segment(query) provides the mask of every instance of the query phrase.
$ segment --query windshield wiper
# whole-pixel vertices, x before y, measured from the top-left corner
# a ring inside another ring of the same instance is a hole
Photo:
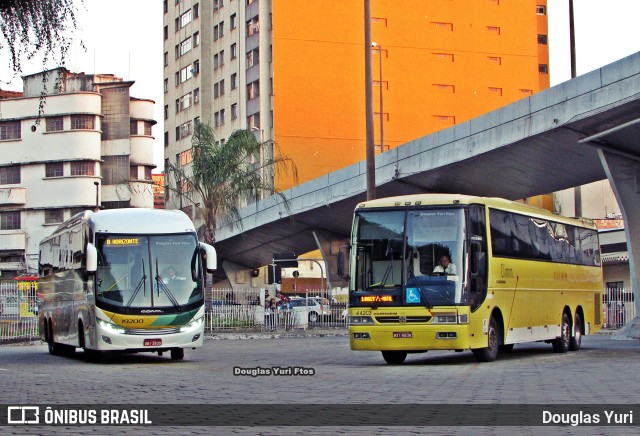
[[[157,274],[155,278],[156,282],[156,286],[158,290],[158,298],[160,293],[160,288],[165,293],[170,301],[176,309],[181,310],[181,306],[179,304],[160,275],[161,274]],[[156,273],[158,270],[158,263],[156,257]]]
[[[146,278],[147,278],[145,269],[144,264],[144,259],[142,259],[142,276],[132,295],[126,304],[125,307],[130,307],[131,304],[137,295],[142,286],[144,290],[142,295],[146,296]]]

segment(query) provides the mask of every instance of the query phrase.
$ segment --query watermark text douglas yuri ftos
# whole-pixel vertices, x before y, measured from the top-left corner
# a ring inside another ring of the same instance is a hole
[[[274,366],[270,367],[257,367],[251,368],[233,367],[233,376],[248,376],[252,377],[267,376],[313,376],[316,372],[314,368],[308,368],[300,366],[291,366],[285,367]]]

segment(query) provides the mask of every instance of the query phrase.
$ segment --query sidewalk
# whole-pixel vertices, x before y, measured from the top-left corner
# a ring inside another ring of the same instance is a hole
[[[314,337],[337,336],[348,336],[348,330],[344,328],[314,329],[309,329],[295,328],[291,330],[260,332],[217,332],[210,334],[205,334],[205,340],[227,340],[250,339],[274,339],[296,337]]]

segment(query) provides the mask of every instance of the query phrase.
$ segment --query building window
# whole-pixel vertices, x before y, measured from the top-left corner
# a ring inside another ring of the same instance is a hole
[[[164,133],[164,147],[168,147],[169,143],[169,133],[170,132],[166,131]]]
[[[255,81],[247,85],[247,100],[250,100],[259,96],[259,81]]]
[[[103,156],[103,162],[101,166],[101,172],[103,185],[114,185],[127,182],[130,174],[129,171],[130,169],[129,156],[125,155],[119,155],[117,156]]]
[[[95,163],[92,161],[77,161],[75,162],[71,162],[71,176],[78,176],[87,175],[91,176],[95,175]]]
[[[152,168],[150,167],[144,167],[144,175],[145,179],[143,180],[147,180],[149,181],[153,179],[152,176]]]
[[[168,0],[163,0],[163,13],[165,13],[165,15],[168,11]]]
[[[251,20],[247,22],[247,37],[251,36],[259,32],[259,21],[258,17],[256,17]]]
[[[453,31],[453,23],[445,22],[433,22],[431,23],[435,26],[434,27],[440,30],[451,31]]]
[[[90,130],[94,129],[95,115],[71,115],[71,130]]]
[[[220,66],[223,66],[224,64],[224,50],[220,51]]]
[[[257,113],[247,117],[247,125],[249,129],[256,127],[256,128],[260,128],[260,115],[261,114]]]
[[[237,73],[233,73],[231,76],[231,88],[232,90],[237,88],[238,82],[237,77]]]
[[[231,59],[235,59],[237,56],[237,44],[235,43],[233,43],[230,48],[231,54]]]
[[[496,35],[500,35],[501,33],[501,28],[497,26],[487,26],[487,31],[491,33]]]
[[[138,133],[138,124],[137,120],[131,120],[130,123],[130,135],[137,135]]]
[[[0,167],[0,185],[11,184],[17,184],[21,183],[21,179],[20,166],[18,165],[12,165],[10,166]]]
[[[167,40],[168,38],[168,26],[164,26],[164,40]]]
[[[493,56],[488,56],[487,59],[490,63],[492,63],[496,65],[501,65],[501,57]]]
[[[224,95],[225,93],[225,81],[223,78],[220,82],[220,96]]]
[[[214,28],[214,32],[213,36],[214,41],[218,39],[219,39],[219,25],[215,25]]]
[[[259,51],[257,48],[247,53],[247,68],[249,68],[253,66],[254,65],[258,64],[259,60]]]
[[[17,230],[21,228],[21,215],[20,211],[10,211],[8,212],[0,212],[0,230]]]
[[[163,57],[164,63],[165,68],[167,65],[168,67],[168,52],[165,52],[164,55],[164,59]]]
[[[184,40],[177,46],[178,50],[177,49],[176,57],[178,57],[182,56],[192,50],[192,39],[193,38],[189,37]]]
[[[193,46],[195,47],[199,45],[200,43],[200,36],[199,31],[193,34]]]
[[[64,176],[63,163],[61,162],[57,162],[53,163],[46,163],[45,166],[45,177],[49,178],[56,177],[60,177]]]
[[[523,95],[532,95],[533,93],[534,92],[530,89],[520,89],[520,93]]]
[[[219,84],[217,81],[214,85],[214,98],[218,98],[219,96]]]
[[[219,23],[219,36],[221,39],[224,35],[224,21],[223,21]]]
[[[539,67],[539,73],[544,74],[548,74],[549,70],[548,65],[546,64],[539,64],[538,69]]]
[[[234,120],[238,118],[238,107],[237,103],[235,103],[231,105],[231,119]]]
[[[432,53],[433,59],[439,61],[450,62],[454,62],[454,54],[452,53]]]
[[[21,125],[20,121],[14,121],[10,122],[4,122],[0,123],[0,140],[8,140],[21,139]]]
[[[138,180],[138,166],[134,166],[136,165],[130,167],[130,180]]]
[[[189,121],[185,123],[184,123],[176,128],[176,140],[179,140],[187,137],[191,135],[192,133],[192,123],[193,122]]]
[[[224,125],[225,123],[225,113],[226,113],[225,109],[221,109],[220,112],[220,125]]]
[[[200,98],[199,93],[200,95],[199,88],[195,88],[193,92],[193,100],[194,104],[200,103],[199,102]]]
[[[492,95],[501,96],[502,96],[502,88],[496,87],[489,87],[489,91]]]
[[[193,16],[194,18],[198,18],[199,16],[199,4],[195,4],[193,7]]]
[[[179,18],[179,28],[176,30],[179,30],[183,28],[189,23],[192,21],[192,11],[191,9],[183,13]]]
[[[194,120],[194,126],[196,126],[200,124],[200,117],[195,117]]]
[[[547,35],[543,34],[538,34],[538,44],[543,45],[547,45],[548,41],[547,39]]]
[[[54,224],[61,223],[64,221],[63,214],[63,210],[61,209],[47,209],[49,210],[45,210],[45,214],[44,221],[45,224]]]
[[[152,136],[152,123],[148,121],[144,121],[143,124],[144,131],[144,135],[148,136]]]
[[[165,78],[164,81],[164,93],[167,93],[168,91],[168,79]]]
[[[63,129],[63,117],[50,117],[46,118],[46,132],[62,131]]]
[[[168,105],[165,105],[164,108],[164,119],[167,120],[169,115],[168,109]]]
[[[230,16],[230,30],[232,30],[236,28],[237,26],[237,16],[235,13]]]
[[[182,152],[178,155],[178,160],[179,166],[183,166],[188,164],[192,162],[193,160],[193,149],[190,148]]]
[[[214,70],[219,68],[219,55],[216,53],[214,56],[214,61],[213,66],[214,64]]]
[[[546,6],[544,5],[537,5],[536,8],[536,14],[541,15],[546,15]]]
[[[176,112],[179,112],[188,108],[191,106],[191,93],[188,93],[176,100]]]

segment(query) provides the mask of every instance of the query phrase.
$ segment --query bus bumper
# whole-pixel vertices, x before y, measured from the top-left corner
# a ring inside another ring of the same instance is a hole
[[[203,346],[204,326],[192,331],[165,333],[162,334],[148,331],[131,334],[126,333],[122,334],[115,334],[98,326],[96,329],[97,339],[95,349],[101,351],[130,351],[143,352],[147,351],[151,352],[160,351],[176,348],[196,348]]]
[[[350,346],[352,350],[381,351],[401,350],[406,351],[451,350],[461,350],[470,348],[469,339],[469,326],[456,324],[446,325],[435,325],[423,326],[394,324],[396,325],[376,325],[349,326],[349,332]]]

